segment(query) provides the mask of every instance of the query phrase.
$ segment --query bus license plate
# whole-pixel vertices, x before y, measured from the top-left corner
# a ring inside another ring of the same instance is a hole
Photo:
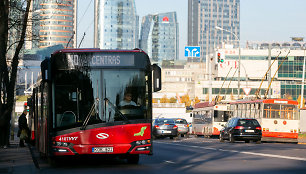
[[[245,132],[254,132],[254,130],[245,130]]]
[[[92,150],[93,153],[109,153],[113,152],[113,147],[93,147]]]

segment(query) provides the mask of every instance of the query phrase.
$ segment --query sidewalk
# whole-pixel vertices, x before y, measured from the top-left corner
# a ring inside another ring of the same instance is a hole
[[[16,137],[13,141],[10,141],[10,146],[5,149],[4,148],[0,148],[0,174],[28,174],[39,173],[39,171],[35,166],[33,162],[30,150],[28,146],[26,144],[26,147],[22,147],[22,148],[18,146],[19,142],[17,141],[20,140]]]

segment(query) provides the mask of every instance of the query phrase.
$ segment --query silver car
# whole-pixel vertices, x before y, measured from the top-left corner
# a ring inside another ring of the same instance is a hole
[[[153,123],[153,135],[155,138],[162,137],[170,137],[170,139],[173,139],[173,137],[177,137],[178,133],[178,126],[176,126],[174,121],[173,119],[161,118],[157,118],[159,119],[155,119]]]
[[[187,119],[178,118],[174,118],[176,119],[173,119],[175,123],[178,127],[178,132],[181,136],[182,137],[183,137],[188,134],[189,130],[189,125],[186,120]]]

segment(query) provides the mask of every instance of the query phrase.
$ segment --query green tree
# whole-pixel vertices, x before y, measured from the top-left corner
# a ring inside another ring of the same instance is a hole
[[[160,100],[160,103],[169,103],[169,100],[165,94]]]
[[[186,107],[191,105],[191,101],[189,95],[188,94],[184,94],[186,95],[182,96],[182,103],[186,103],[185,104]]]
[[[172,97],[169,99],[169,103],[176,103],[177,101],[178,100],[174,97]]]
[[[195,100],[194,104],[200,103],[202,101],[196,96],[194,100]]]

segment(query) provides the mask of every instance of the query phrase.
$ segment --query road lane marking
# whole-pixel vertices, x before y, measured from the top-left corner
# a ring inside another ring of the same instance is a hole
[[[244,151],[228,150],[220,148],[203,147],[199,146],[192,146],[180,144],[173,143],[159,142],[154,142],[156,143],[172,145],[181,146],[186,147],[199,148],[207,150],[221,151],[225,152],[229,152],[245,154],[259,156],[263,156],[267,157],[276,158],[286,159],[302,161],[306,161],[306,158],[294,157],[289,156],[277,155],[261,153],[250,152]]]
[[[175,162],[166,160],[164,162],[166,163],[175,164]]]

